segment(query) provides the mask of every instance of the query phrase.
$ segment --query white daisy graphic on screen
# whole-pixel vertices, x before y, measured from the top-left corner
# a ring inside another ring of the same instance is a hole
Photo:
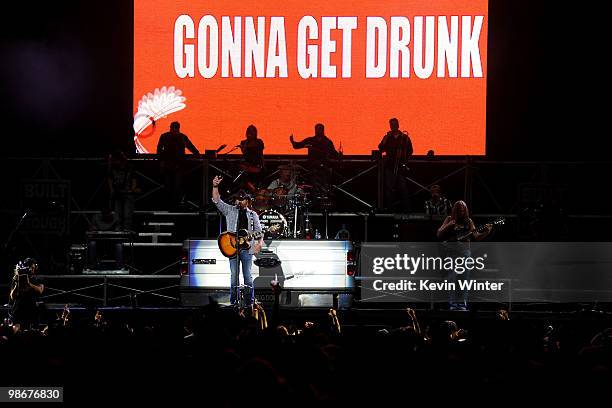
[[[186,99],[182,94],[181,90],[172,86],[167,87],[163,86],[161,89],[157,88],[152,92],[145,94],[138,103],[138,108],[137,112],[134,116],[133,128],[135,133],[134,139],[138,153],[150,153],[142,144],[140,140],[151,135],[155,128],[156,121],[178,111],[182,110],[186,108]]]

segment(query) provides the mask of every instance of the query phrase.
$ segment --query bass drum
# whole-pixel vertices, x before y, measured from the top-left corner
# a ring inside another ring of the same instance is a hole
[[[264,235],[264,239],[275,239],[284,237],[288,232],[288,224],[286,218],[280,213],[274,210],[269,209],[259,214],[260,224],[261,222],[262,229],[265,233]],[[267,232],[271,227],[277,225],[278,225],[277,230],[273,232]]]

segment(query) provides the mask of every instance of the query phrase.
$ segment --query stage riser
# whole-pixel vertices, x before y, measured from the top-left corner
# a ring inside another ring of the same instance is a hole
[[[296,307],[333,307],[333,292],[339,293],[339,306],[344,307],[349,305],[352,300],[351,294],[355,285],[354,277],[347,274],[347,253],[353,250],[352,242],[346,241],[321,240],[274,240],[265,242],[261,253],[255,257],[255,261],[270,258],[280,261],[279,265],[272,267],[260,267],[255,264],[251,267],[257,300],[266,305],[273,303],[270,282],[276,278],[285,290],[280,300],[281,305]],[[188,263],[187,275],[182,281],[181,285],[183,302],[192,305],[206,304],[210,294],[219,302],[229,302],[230,273],[229,260],[221,254],[216,240],[188,240],[183,244]],[[245,283],[240,273],[240,284]],[[312,293],[319,290],[323,293]]]
[[[255,263],[252,267],[252,274],[256,288],[265,288],[270,286],[270,281],[276,278],[284,288],[337,289],[351,289],[354,285],[354,279],[347,274],[347,253],[352,250],[352,244],[348,241],[304,240],[279,240],[265,242],[261,253],[256,256],[254,260],[272,257],[280,261],[280,265],[273,267],[258,267]],[[220,251],[216,240],[187,240],[184,247],[188,255],[188,263],[189,287],[206,288],[229,288],[230,278],[229,258],[224,257]]]

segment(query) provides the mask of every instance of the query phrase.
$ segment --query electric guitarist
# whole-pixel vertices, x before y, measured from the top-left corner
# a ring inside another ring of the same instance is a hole
[[[252,200],[250,195],[242,191],[236,194],[233,206],[220,199],[219,186],[223,178],[219,176],[215,176],[212,183],[212,201],[220,212],[224,215],[226,220],[227,230],[231,232],[244,231],[248,233],[261,232],[262,230],[259,218],[256,212],[249,208]],[[249,249],[238,249],[237,255],[230,259],[231,282],[230,283],[230,302],[233,306],[237,305],[238,300],[239,280],[237,271],[239,266],[241,267],[245,285],[250,288],[250,296],[246,299],[248,304],[252,306],[254,299],[254,293],[253,280],[251,275],[251,271],[253,260],[253,255],[257,254],[261,249],[263,242],[263,237],[256,240],[251,240]],[[238,266],[238,258],[241,262]]]
[[[452,208],[451,215],[446,217],[443,223],[438,230],[437,235],[438,239],[445,242],[451,241],[456,243],[446,245],[444,257],[461,258],[467,258],[471,257],[471,251],[470,242],[473,240],[480,241],[490,234],[492,230],[492,225],[488,224],[478,230],[469,215],[467,204],[460,200],[455,202]],[[467,290],[458,289],[449,291],[449,310],[467,310],[468,304],[468,294]],[[456,288],[459,288],[458,279],[470,279],[468,270],[460,275],[453,270],[449,270],[447,278],[448,281],[454,283]]]
[[[492,224],[487,224],[481,229],[477,229],[469,215],[469,211],[467,205],[464,201],[458,200],[452,207],[451,215],[446,217],[443,223],[438,230],[437,235],[440,240],[445,241],[451,241],[468,242],[473,240],[480,241],[490,234],[492,230]]]
[[[389,119],[390,131],[386,133],[378,147],[381,152],[386,154],[384,166],[384,177],[385,201],[384,206],[388,209],[392,209],[397,196],[399,196],[401,207],[395,209],[401,212],[408,212],[409,208],[409,197],[407,183],[405,178],[402,173],[408,157],[412,155],[413,151],[411,140],[407,133],[400,130],[398,118]]]

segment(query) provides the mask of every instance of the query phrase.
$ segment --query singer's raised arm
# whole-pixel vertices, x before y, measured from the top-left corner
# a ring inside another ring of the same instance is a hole
[[[222,179],[221,177],[217,176],[213,179],[212,188],[212,200],[214,204],[215,204],[217,208],[223,215],[227,215],[232,206],[226,203],[221,199],[219,191],[219,185]]]

